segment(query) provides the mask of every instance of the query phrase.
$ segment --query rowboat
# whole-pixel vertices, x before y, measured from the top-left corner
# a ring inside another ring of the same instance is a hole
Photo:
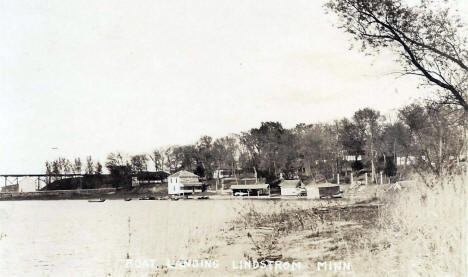
[[[89,202],[103,202],[107,199],[99,198],[101,199],[91,199],[87,201]]]

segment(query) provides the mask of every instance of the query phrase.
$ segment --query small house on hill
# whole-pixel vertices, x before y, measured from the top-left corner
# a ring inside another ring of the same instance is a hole
[[[305,190],[302,186],[302,184],[301,180],[282,180],[279,184],[279,185],[281,189],[281,195],[288,196],[297,196],[304,192],[305,194]]]
[[[317,199],[329,197],[337,197],[341,195],[341,193],[340,186],[338,185],[327,183],[323,183],[321,184],[308,184],[305,188],[307,192],[307,198]]]
[[[168,176],[168,194],[173,195],[189,195],[197,193],[201,193],[203,185],[199,180],[199,176],[193,173],[183,170]]]

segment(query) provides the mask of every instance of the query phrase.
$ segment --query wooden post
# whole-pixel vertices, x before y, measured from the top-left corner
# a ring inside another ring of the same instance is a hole
[[[368,185],[368,176],[366,171],[365,176],[365,184]]]
[[[383,173],[381,170],[380,175],[380,184],[383,185]]]
[[[338,172],[337,177],[337,183],[339,186],[340,182],[340,176]]]
[[[353,182],[353,174],[351,171],[350,178],[350,184],[354,183]]]

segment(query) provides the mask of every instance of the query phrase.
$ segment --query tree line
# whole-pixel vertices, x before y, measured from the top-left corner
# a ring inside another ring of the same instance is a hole
[[[79,157],[72,160],[72,161],[66,158],[60,157],[52,161],[45,161],[46,174],[50,175],[59,174],[86,174],[90,175],[95,174],[103,174],[103,169],[102,164],[98,161],[94,161],[91,156],[87,156],[84,165]]]
[[[209,136],[203,136],[193,144],[161,147],[149,153],[129,155],[119,152],[110,153],[107,157],[105,166],[110,173],[123,174],[133,174],[150,170],[173,172],[184,169],[191,171],[202,177],[212,179],[215,171],[221,169],[235,171],[251,172],[270,181],[276,179],[281,175],[287,178],[292,178],[304,175],[329,179],[335,177],[337,173],[369,171],[371,180],[376,181],[378,173],[382,171],[388,176],[395,176],[398,171],[397,162],[418,172],[429,172],[439,175],[460,169],[460,158],[464,148],[463,111],[449,106],[428,104],[411,104],[400,109],[394,118],[383,116],[379,111],[369,108],[357,110],[352,117],[325,123],[306,124],[301,123],[292,128],[284,128],[280,122],[262,122],[260,126],[247,131],[215,139]],[[46,173],[73,173],[102,174],[102,165],[88,156],[84,166],[78,157],[72,162],[63,158],[50,162],[46,162]]]

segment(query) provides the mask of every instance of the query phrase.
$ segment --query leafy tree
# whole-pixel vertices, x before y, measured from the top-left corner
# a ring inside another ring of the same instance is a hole
[[[360,136],[360,132],[358,126],[346,118],[340,121],[340,127],[338,131],[338,139],[341,144],[348,155],[355,155],[355,156],[364,154],[364,146]]]
[[[101,163],[99,162],[97,162],[95,168],[95,173],[99,175],[102,174],[102,170],[103,168]]]
[[[120,166],[128,166],[130,165],[129,161],[126,158],[125,159],[123,154],[119,152],[114,152],[116,153],[109,153],[107,157],[105,165],[106,167],[109,171],[110,173],[112,170],[112,168]]]
[[[338,15],[341,28],[353,36],[354,42],[360,43],[360,49],[367,54],[374,55],[385,49],[391,50],[396,60],[401,65],[401,74],[417,76],[423,85],[435,87],[437,93],[437,102],[447,106],[458,106],[464,110],[464,119],[466,158],[468,162],[468,104],[467,100],[468,88],[468,51],[467,26],[453,8],[455,1],[420,0],[410,4],[402,0],[329,0],[326,6],[329,10]],[[468,179],[468,165],[466,171]]]
[[[148,159],[146,155],[142,154],[140,155],[136,155],[132,156],[130,162],[132,169],[133,172],[139,172],[146,171],[147,169],[147,161]]]
[[[286,169],[294,158],[294,148],[289,146],[294,145],[294,135],[288,130],[283,128],[280,122],[262,122],[260,127],[251,129],[249,132],[246,132],[241,135],[241,142],[247,151],[247,162],[252,165],[255,171],[261,170],[263,175],[269,180],[277,178],[279,173]]]
[[[358,130],[359,141],[363,143],[365,147],[365,155],[366,159],[371,165],[371,177],[373,181],[376,181],[376,177],[375,160],[377,155],[376,150],[376,143],[379,139],[381,130],[381,126],[380,122],[382,118],[379,112],[369,108],[359,109],[353,116],[354,123]]]
[[[86,174],[93,174],[94,172],[94,163],[91,156],[87,156],[86,161],[85,175]]]
[[[197,141],[195,145],[197,158],[196,159],[198,163],[196,168],[202,168],[196,171],[200,173],[199,177],[200,176],[205,176],[210,177],[213,173],[213,168],[214,164],[212,144],[213,140],[211,136],[203,136]]]
[[[409,129],[410,142],[407,146],[413,152],[417,162],[418,170],[429,170],[438,175],[442,175],[445,171],[450,170],[455,166],[463,148],[463,131],[459,122],[463,115],[459,110],[455,110],[448,107],[433,108],[432,106],[423,106],[415,104],[411,104],[401,109],[399,114],[400,118]]]
[[[74,159],[73,172],[76,174],[80,174],[82,170],[82,164],[80,159],[79,157]]]
[[[453,1],[421,0],[412,5],[402,0],[331,0],[325,5],[328,9],[338,15],[341,23],[340,27],[352,35],[355,41],[361,43],[361,50],[368,54],[375,54],[384,49],[391,49],[401,66],[402,74],[420,76],[423,84],[436,86],[442,90],[441,99],[443,103],[459,105],[468,110],[467,98],[468,72],[467,28],[465,23],[461,20],[459,15],[452,9]]]
[[[157,171],[161,171],[164,169],[164,165],[165,161],[164,151],[160,149],[157,149],[153,151],[151,155],[148,155],[149,157],[153,162],[155,166],[155,170]]]

